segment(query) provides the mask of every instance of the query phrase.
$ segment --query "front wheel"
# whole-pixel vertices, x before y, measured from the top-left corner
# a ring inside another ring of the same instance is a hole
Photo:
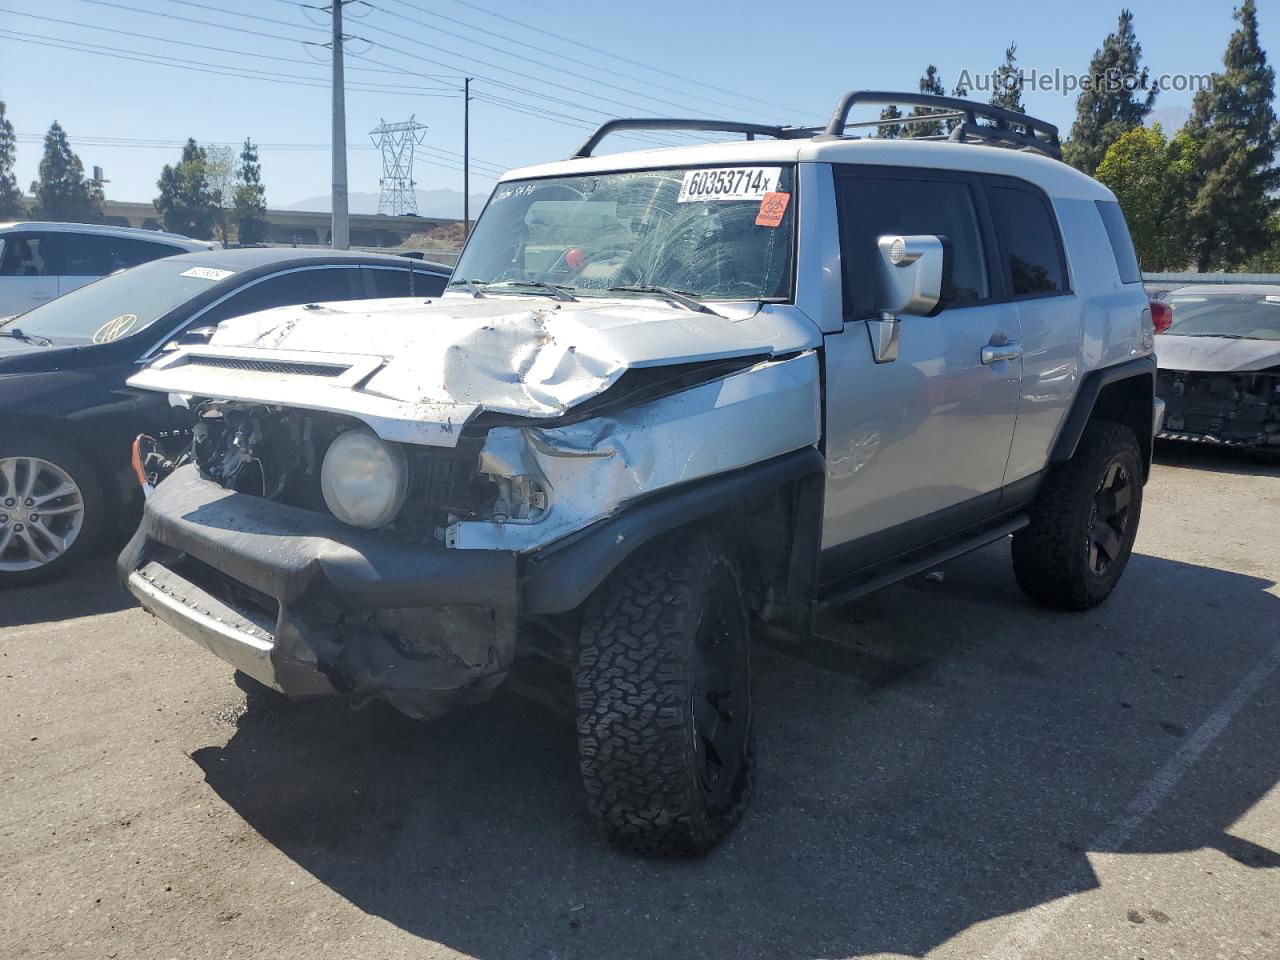
[[[29,434],[0,435],[0,587],[21,586],[60,576],[97,543],[103,521],[103,494],[95,471],[78,453],[58,441]]]
[[[1140,517],[1143,494],[1143,463],[1135,433],[1123,425],[1095,420],[1086,429],[1071,460],[1052,466],[1030,510],[1031,523],[1013,536],[1012,551],[1016,580],[1027,595],[1046,606],[1077,611],[1088,610],[1105,600],[1117,584],[1129,560]]]
[[[596,592],[586,606],[576,681],[580,762],[589,811],[613,844],[630,851],[657,856],[692,856],[710,851],[739,819],[748,799],[752,748],[747,615],[737,558],[722,536],[710,529],[668,536],[636,552]]]

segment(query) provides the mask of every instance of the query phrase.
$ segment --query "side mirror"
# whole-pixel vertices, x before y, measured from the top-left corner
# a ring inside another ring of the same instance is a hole
[[[217,330],[216,325],[195,328],[185,331],[177,338],[166,343],[161,352],[169,352],[185,346],[206,345]]]
[[[898,315],[928,316],[937,310],[949,281],[949,251],[946,239],[940,236],[924,235],[902,236],[886,235],[878,238],[877,283],[877,306],[881,318],[867,321],[875,362],[882,363],[894,361],[898,354],[899,332]]]

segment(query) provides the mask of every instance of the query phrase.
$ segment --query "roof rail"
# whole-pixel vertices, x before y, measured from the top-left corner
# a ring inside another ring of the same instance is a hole
[[[612,133],[628,130],[678,130],[741,133],[750,141],[757,136],[766,136],[778,139],[791,139],[811,136],[818,130],[814,127],[802,128],[783,126],[771,126],[751,123],[711,120],[666,118],[623,118],[610,120],[602,124],[570,159],[590,157],[595,149],[603,139]]]
[[[988,143],[1013,146],[1040,153],[1061,160],[1061,149],[1057,126],[1015,111],[963,98],[904,92],[862,90],[849,92],[840,99],[823,135],[817,139],[835,139],[843,136],[847,127],[897,125],[959,118],[963,119],[946,138],[954,142],[966,142],[972,138]],[[853,124],[847,122],[850,111],[857,104],[908,106],[931,108],[940,113],[921,116],[911,116]],[[993,122],[988,125],[979,125],[979,117]]]

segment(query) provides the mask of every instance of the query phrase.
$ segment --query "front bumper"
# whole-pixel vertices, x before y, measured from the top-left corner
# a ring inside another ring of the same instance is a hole
[[[1165,419],[1156,434],[1161,438],[1246,448],[1280,450],[1280,374],[1261,372],[1216,372],[1184,371],[1161,368],[1158,374],[1157,385],[1158,396],[1166,402]]]
[[[330,517],[230,491],[202,479],[194,467],[184,467],[161,484],[147,502],[141,526],[119,559],[120,577],[143,607],[242,672],[292,697],[341,694],[361,699],[380,697],[412,716],[436,716],[454,702],[483,699],[502,681],[514,657],[518,596],[516,555],[505,551],[463,551],[413,544],[349,527]]]

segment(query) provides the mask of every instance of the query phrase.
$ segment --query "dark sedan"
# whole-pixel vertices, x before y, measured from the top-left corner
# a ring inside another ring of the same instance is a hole
[[[1193,284],[1170,291],[1165,298],[1172,309],[1172,325],[1156,341],[1158,368],[1157,392],[1167,405],[1161,438],[1248,448],[1273,455],[1280,453],[1280,285],[1242,284]]]
[[[159,395],[129,389],[124,382],[135,370],[176,342],[201,342],[221,320],[279,306],[392,297],[434,297],[442,292],[450,269],[418,260],[386,255],[262,248],[189,253],[151,262],[102,279],[0,324],[0,587],[27,583],[59,574],[111,529],[128,530],[136,522],[141,494],[129,462],[132,440],[141,432],[181,440],[187,426],[186,411]]]

